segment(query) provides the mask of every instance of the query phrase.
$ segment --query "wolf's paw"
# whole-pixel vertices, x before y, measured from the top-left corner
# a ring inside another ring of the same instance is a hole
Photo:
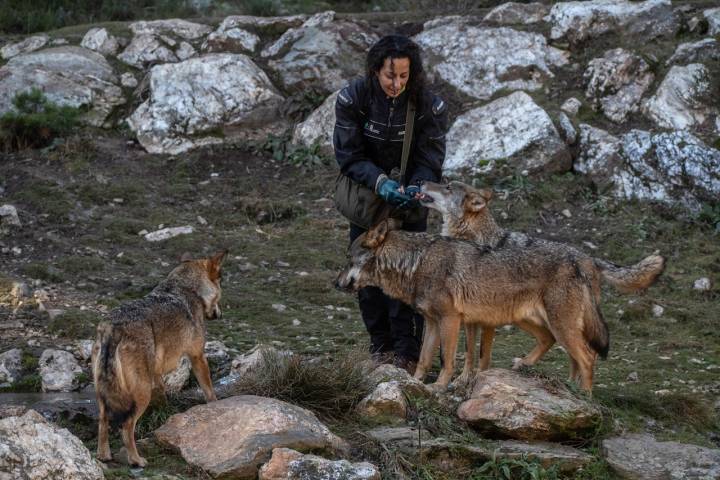
[[[473,374],[465,371],[464,371],[453,381],[454,385],[458,387],[463,388],[469,385],[473,377]]]
[[[522,358],[515,358],[513,359],[513,363],[512,370],[513,370],[517,371],[527,366]]]
[[[147,460],[140,456],[138,456],[134,459],[130,460],[130,462],[129,462],[132,467],[136,467],[143,468],[147,466]]]
[[[101,461],[102,462],[108,462],[112,461],[113,458],[111,453],[109,452],[98,452],[96,456],[97,460]]]

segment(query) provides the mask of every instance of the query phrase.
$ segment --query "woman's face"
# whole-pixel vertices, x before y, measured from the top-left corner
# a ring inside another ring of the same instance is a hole
[[[376,74],[378,78],[380,86],[386,95],[393,98],[399,96],[404,90],[408,81],[410,72],[410,58],[386,58],[382,67]]]

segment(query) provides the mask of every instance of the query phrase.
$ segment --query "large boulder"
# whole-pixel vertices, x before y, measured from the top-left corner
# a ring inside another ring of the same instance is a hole
[[[52,391],[67,392],[75,390],[80,386],[79,381],[79,377],[83,372],[74,355],[69,352],[61,350],[46,349],[41,355],[39,362],[40,372],[42,384],[42,391],[47,392]]]
[[[283,99],[277,92],[264,72],[246,56],[241,54],[210,54],[175,64],[156,65],[150,72],[149,97],[128,119],[128,123],[142,145],[148,152],[177,154],[198,146],[224,142],[224,137],[216,132],[226,127],[250,127],[260,126],[276,119],[276,109]]]
[[[609,32],[617,32],[627,36],[632,35],[648,40],[661,36],[672,37],[679,29],[679,22],[674,14],[671,0],[647,0],[643,1],[619,0],[592,0],[590,1],[576,1],[555,3],[551,9],[547,19],[552,24],[551,35],[552,40],[566,39],[572,44],[578,44]]]
[[[167,423],[154,432],[155,438],[162,445],[177,450],[188,463],[204,470],[214,477],[256,478],[259,466],[270,459],[273,449],[282,447],[291,448],[302,452],[327,450],[332,451],[341,451],[347,448],[346,443],[336,436],[309,411],[279,400],[248,395],[232,397],[218,401],[193,407],[187,411],[172,416]]]
[[[620,198],[635,198],[673,203],[680,202],[692,210],[698,209],[702,202],[714,202],[720,195],[720,151],[709,147],[696,137],[685,131],[655,133],[633,130],[619,138],[587,124],[580,124],[579,153],[574,165],[575,171],[587,175],[602,189],[609,188],[611,193]]]
[[[704,16],[708,23],[708,32],[711,36],[720,33],[720,6],[715,8],[707,9],[703,11]]]
[[[591,60],[584,74],[585,81],[587,82],[586,97],[590,99],[595,110],[601,111],[610,119],[615,122],[621,123],[625,121],[627,115],[638,110],[641,98],[654,80],[654,75],[646,61],[639,56],[625,50],[618,48],[606,52],[602,57]]]
[[[445,23],[441,23],[418,34],[414,38],[425,51],[429,71],[465,94],[480,99],[487,99],[500,90],[538,90],[546,79],[554,77],[550,67],[565,65],[568,61],[567,53],[547,45],[546,38],[539,34],[514,30],[508,27],[486,28],[466,25],[462,19],[453,19]]]
[[[666,479],[670,480],[701,479],[715,479],[720,478],[720,450],[675,442],[657,442],[652,435],[644,434],[628,434],[621,437],[610,438],[602,441],[602,449],[603,455],[611,467],[621,478],[635,480],[647,480]]]
[[[19,42],[6,44],[0,50],[0,59],[4,59],[6,60],[21,54],[29,53],[37,50],[45,46],[49,41],[49,37],[44,34],[31,36]]]
[[[552,440],[575,438],[594,428],[602,416],[597,407],[573,395],[563,388],[549,385],[537,378],[524,377],[512,371],[500,369],[491,369],[477,374],[475,386],[469,399],[459,405],[457,413],[460,418],[481,431],[503,435],[522,440]]]
[[[487,22],[500,25],[526,24],[540,23],[549,12],[549,6],[539,2],[527,3],[508,2],[500,5],[491,10],[483,19]]]
[[[643,106],[643,113],[659,127],[678,130],[695,129],[706,125],[720,133],[720,124],[717,123],[719,114],[716,89],[711,85],[710,73],[703,64],[690,64],[685,66],[675,65],[668,72],[654,96],[647,100]]]
[[[13,109],[12,100],[17,93],[36,88],[42,91],[49,100],[58,104],[90,109],[83,117],[90,125],[103,126],[107,118],[115,107],[126,102],[113,69],[103,56],[96,52],[76,46],[62,46],[17,56],[9,60],[7,64],[0,68],[0,114]]]
[[[294,90],[312,89],[327,93],[338,90],[347,84],[348,80],[364,73],[364,59],[367,51],[379,38],[367,28],[357,23],[335,19],[335,12],[329,11],[314,15],[297,28],[290,28],[274,43],[261,52],[262,56],[269,59],[268,65],[275,73],[285,89]]]
[[[296,145],[303,145],[307,147],[318,144],[323,152],[328,155],[333,155],[333,135],[336,118],[335,117],[335,103],[337,98],[338,90],[327,97],[324,102],[303,121],[294,127],[292,139],[292,143]]]
[[[482,173],[488,173],[494,170],[501,160],[519,172],[525,170],[532,172],[557,172],[566,171],[571,168],[571,159],[568,149],[547,113],[533,101],[529,95],[523,92],[516,92],[508,96],[500,98],[488,104],[469,111],[458,117],[447,134],[447,154],[443,169],[450,173],[466,170]]]
[[[691,63],[702,63],[707,62],[720,61],[720,42],[714,38],[707,38],[696,42],[684,43],[678,45],[672,56],[666,61],[666,65],[678,64],[685,65]]]
[[[20,417],[11,417],[0,419],[0,478],[7,479],[42,480],[52,479],[63,480],[95,480],[104,479],[103,471],[82,442],[68,431],[49,423],[37,412],[30,410]]]
[[[304,454],[288,448],[277,448],[273,450],[271,459],[259,471],[259,480],[341,480],[380,480],[381,476],[377,468],[368,462],[352,463],[345,460],[332,461],[315,455]]]

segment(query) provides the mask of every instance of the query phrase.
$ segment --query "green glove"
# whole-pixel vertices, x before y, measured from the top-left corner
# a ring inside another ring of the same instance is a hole
[[[402,207],[412,200],[410,196],[399,192],[400,187],[399,183],[386,177],[385,179],[381,180],[377,187],[377,194],[385,201],[391,205],[395,206]]]

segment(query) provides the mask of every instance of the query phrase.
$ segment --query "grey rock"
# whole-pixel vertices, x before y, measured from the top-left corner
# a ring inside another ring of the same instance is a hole
[[[534,102],[530,96],[523,92],[516,92],[508,96],[500,98],[486,105],[469,111],[458,117],[447,134],[447,154],[444,166],[445,172],[457,172],[465,170],[481,173],[486,173],[494,170],[501,159],[517,171],[527,170],[531,172],[562,172],[571,168],[571,159],[565,143],[561,138],[548,114]]]
[[[602,452],[609,465],[621,478],[637,480],[655,480],[659,479],[678,480],[708,480],[720,478],[720,450],[675,442],[657,442],[652,435],[644,434],[629,434],[621,437],[610,438],[602,441]]]
[[[214,477],[223,476],[237,478],[256,478],[258,467],[270,459],[273,449],[284,447],[302,451],[329,451],[339,452],[347,450],[347,444],[336,436],[309,411],[275,399],[252,396],[237,396],[194,407],[183,413],[176,414],[154,433],[156,441],[162,445],[177,450],[189,464],[201,468]]]
[[[620,32],[624,35],[641,37],[646,41],[660,36],[671,37],[675,35],[679,28],[679,23],[673,11],[671,0],[648,0],[640,2],[625,0],[592,0],[554,3],[546,20],[552,25],[551,34],[551,39],[566,39],[573,44],[578,44],[609,32]]]
[[[32,410],[19,417],[9,417],[0,420],[0,478],[9,479],[42,480],[50,479],[67,480],[99,480],[104,479],[103,471],[80,440],[65,430],[49,423],[38,413]]]
[[[0,384],[13,384],[19,379],[22,372],[22,350],[15,348],[0,354]]]
[[[163,376],[163,381],[166,393],[178,393],[187,385],[190,378],[191,370],[191,364],[190,360],[187,356],[183,356],[179,361],[177,367],[172,371]]]
[[[150,34],[151,35],[171,35],[179,37],[186,40],[196,40],[210,33],[213,29],[209,26],[180,19],[168,19],[166,20],[142,21],[131,23],[129,27],[132,32],[136,35]]]
[[[392,418],[405,419],[408,407],[406,398],[398,381],[382,382],[367,396],[360,401],[356,409],[358,413],[365,417],[372,418]]]
[[[92,28],[86,33],[81,42],[81,46],[105,55],[115,55],[118,51],[120,47],[119,43],[116,37],[108,33],[107,29],[103,28]]]
[[[640,57],[620,48],[606,51],[603,56],[590,61],[584,74],[584,78],[587,84],[586,97],[591,100],[594,109],[602,111],[606,117],[617,123],[623,123],[629,114],[638,110],[641,98],[654,80],[654,76],[648,64]]]
[[[572,122],[569,118],[564,112],[560,112],[558,116],[558,122],[560,127],[559,131],[561,136],[567,145],[571,145],[575,144],[577,140],[577,132]]]
[[[154,64],[161,63],[169,63],[179,61],[171,46],[158,35],[148,34],[141,34],[135,36],[129,44],[118,57],[118,59],[129,65],[142,69]]]
[[[42,383],[42,389],[44,392],[55,391],[68,392],[76,389],[80,386],[78,376],[82,373],[82,369],[73,355],[69,351],[48,349],[42,352],[39,362],[40,372]]]
[[[715,35],[720,33],[720,6],[715,8],[707,9],[703,11],[703,14],[708,23],[708,35]]]
[[[349,79],[362,74],[365,52],[377,41],[378,37],[360,24],[348,21],[335,19],[335,13],[330,11],[317,14],[307,20],[301,27],[289,29],[272,45],[263,50],[262,56],[269,59],[268,66],[278,77],[283,87],[290,90],[312,89],[327,93],[335,91],[343,87]]]
[[[608,188],[617,198],[634,198],[672,203],[681,203],[691,210],[698,210],[702,202],[708,202],[720,195],[720,151],[707,146],[699,139],[688,132],[678,131],[663,133],[652,133],[634,129],[621,137],[616,137],[592,126],[580,124],[580,147],[578,157],[574,164],[575,171],[588,175],[601,188]]]
[[[573,97],[566,99],[561,106],[561,110],[569,115],[574,116],[578,113],[580,108],[582,105],[581,101]]]
[[[491,369],[477,374],[476,383],[470,398],[460,405],[457,412],[460,419],[466,421],[472,426],[482,431],[498,433],[520,440],[554,440],[566,438],[575,438],[593,428],[600,417],[600,411],[593,405],[573,395],[567,390],[557,387],[550,387],[539,379],[521,376],[513,371],[498,369]]]
[[[16,207],[12,205],[6,204],[1,206],[0,207],[0,225],[16,227],[22,226],[22,224],[17,213]]]
[[[685,66],[675,65],[668,72],[654,96],[647,100],[642,107],[645,115],[660,127],[669,129],[682,130],[696,129],[709,124],[720,134],[720,125],[715,124],[720,112],[717,107],[717,103],[713,101],[716,94],[713,90],[708,69],[703,64],[690,64]]]
[[[328,155],[332,155],[334,153],[332,139],[335,122],[335,102],[339,91],[336,91],[327,97],[323,103],[302,122],[297,124],[293,131],[292,142],[296,145],[302,145],[309,147],[315,144],[319,144],[323,152]]]
[[[263,465],[259,472],[259,480],[355,480],[380,480],[380,473],[376,467],[368,462],[352,463],[346,460],[330,460],[314,455],[304,454],[288,448],[275,448],[272,453],[270,461]]]
[[[720,43],[714,38],[708,38],[695,42],[679,44],[672,56],[666,61],[666,65],[678,64],[701,63],[716,61],[720,61]]]
[[[0,68],[0,114],[13,109],[12,100],[17,93],[34,87],[40,89],[50,101],[62,105],[68,105],[74,107],[85,107],[90,110],[81,117],[88,123],[94,126],[105,126],[105,120],[116,107],[127,102],[118,84],[118,80],[112,68],[102,55],[84,48],[73,46],[64,46],[46,49],[36,52],[17,56],[9,60],[7,64]]]
[[[7,44],[0,48],[0,58],[7,60],[18,55],[35,51],[45,46],[49,42],[49,37],[44,34],[29,37],[20,42]]]
[[[553,78],[552,67],[564,65],[568,62],[568,53],[547,45],[546,38],[539,34],[519,31],[507,27],[487,28],[465,25],[462,19],[427,29],[413,37],[425,51],[429,72],[443,80],[465,94],[480,99],[488,99],[501,90],[537,90],[543,86],[544,81]]]
[[[202,145],[221,143],[227,139],[207,132],[232,126],[240,135],[240,129],[262,126],[276,120],[276,109],[283,99],[274,88],[266,74],[246,56],[239,54],[210,54],[175,64],[157,65],[151,69],[149,76],[149,97],[128,119],[129,126],[135,132],[140,143],[148,152],[177,154]]]
[[[223,52],[253,53],[260,42],[260,37],[254,33],[247,30],[239,26],[238,17],[231,16],[223,20],[216,30],[209,34],[201,48],[203,51],[210,52],[225,51]]]
[[[527,3],[507,2],[496,7],[487,14],[483,19],[487,22],[500,25],[526,24],[540,23],[549,12],[549,6],[539,2]]]

